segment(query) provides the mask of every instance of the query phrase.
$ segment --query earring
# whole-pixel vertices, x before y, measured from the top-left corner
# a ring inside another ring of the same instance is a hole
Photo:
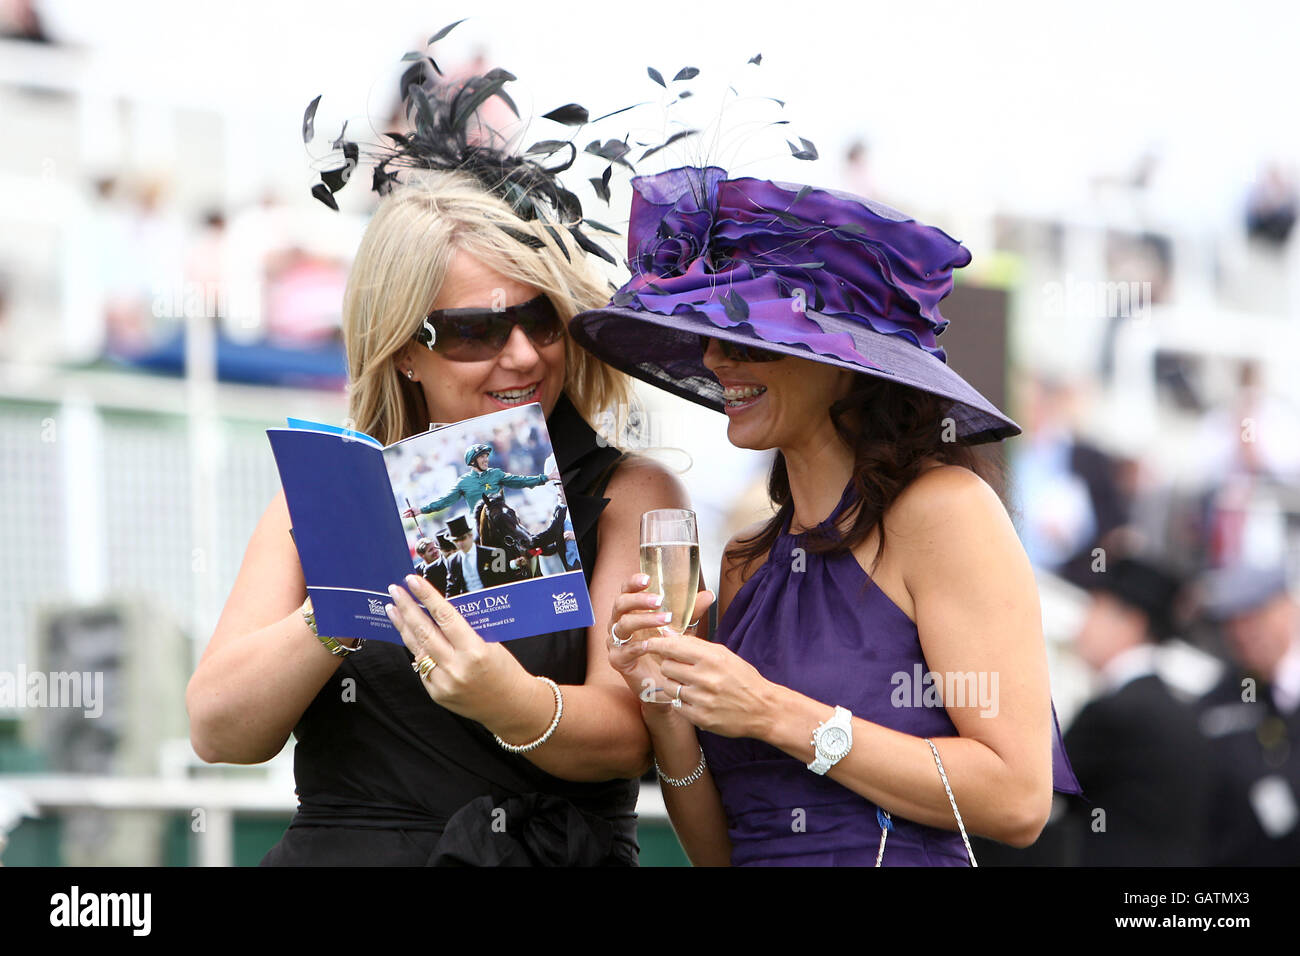
[[[414,378],[412,369],[411,371],[409,368],[406,372],[407,378],[413,380],[413,377]]]

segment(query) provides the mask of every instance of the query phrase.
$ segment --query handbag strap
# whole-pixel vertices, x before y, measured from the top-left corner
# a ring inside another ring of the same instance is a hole
[[[939,754],[935,745],[931,739],[925,737],[925,742],[929,745],[955,817],[972,867],[978,866],[951,789]],[[881,837],[875,866],[880,867],[882,863],[888,832],[893,829],[892,818],[889,812],[878,809],[877,818],[881,825]]]

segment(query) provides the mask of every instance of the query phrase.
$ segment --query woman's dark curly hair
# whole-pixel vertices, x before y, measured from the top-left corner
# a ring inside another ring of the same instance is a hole
[[[809,533],[805,550],[815,554],[852,550],[877,530],[880,543],[870,571],[875,571],[885,547],[884,515],[900,494],[920,473],[929,457],[970,469],[993,488],[1005,505],[1007,474],[1000,446],[959,444],[955,438],[955,424],[949,416],[950,400],[928,392],[867,375],[857,375],[851,393],[830,406],[829,413],[838,436],[854,451],[854,499],[848,508],[852,525],[842,533]],[[778,512],[754,535],[737,541],[725,556],[729,562],[742,564],[745,569],[767,555],[787,521],[792,520],[794,508],[784,456],[778,450],[768,480],[768,493]]]

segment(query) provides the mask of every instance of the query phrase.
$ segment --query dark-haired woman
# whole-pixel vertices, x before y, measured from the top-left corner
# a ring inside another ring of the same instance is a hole
[[[1053,788],[1078,792],[1053,716],[1038,600],[1032,570],[975,444],[1015,435],[1020,429],[948,368],[933,336],[946,325],[937,308],[969,254],[956,240],[880,205],[838,193],[747,179],[728,180],[720,169],[685,169],[636,180],[628,254],[637,274],[608,307],[575,317],[574,337],[609,363],[728,414],[728,438],[738,447],[778,450],[769,484],[776,516],[730,540],[724,552],[719,599],[720,627],[712,642],[688,636],[654,636],[653,601],[641,576],[630,579],[611,616],[610,659],[635,690],[654,685],[642,705],[672,821],[689,856],[697,864],[863,865],[964,865],[972,861],[966,830],[1020,847],[1034,842],[1048,816]]]

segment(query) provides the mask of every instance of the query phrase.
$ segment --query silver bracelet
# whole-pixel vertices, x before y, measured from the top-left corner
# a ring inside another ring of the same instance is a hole
[[[540,680],[549,685],[555,697],[556,705],[555,714],[551,723],[543,735],[530,743],[517,746],[508,743],[498,735],[494,734],[495,740],[502,748],[511,753],[520,754],[530,752],[544,743],[550,738],[558,726],[563,712],[563,698],[559,686],[552,680],[544,676],[534,675]]]
[[[655,769],[660,779],[669,785],[678,788],[689,786],[702,776],[707,766],[704,753],[701,747],[699,763],[696,768],[688,775],[682,778],[672,778],[666,775],[659,766],[656,758],[654,762]]]

